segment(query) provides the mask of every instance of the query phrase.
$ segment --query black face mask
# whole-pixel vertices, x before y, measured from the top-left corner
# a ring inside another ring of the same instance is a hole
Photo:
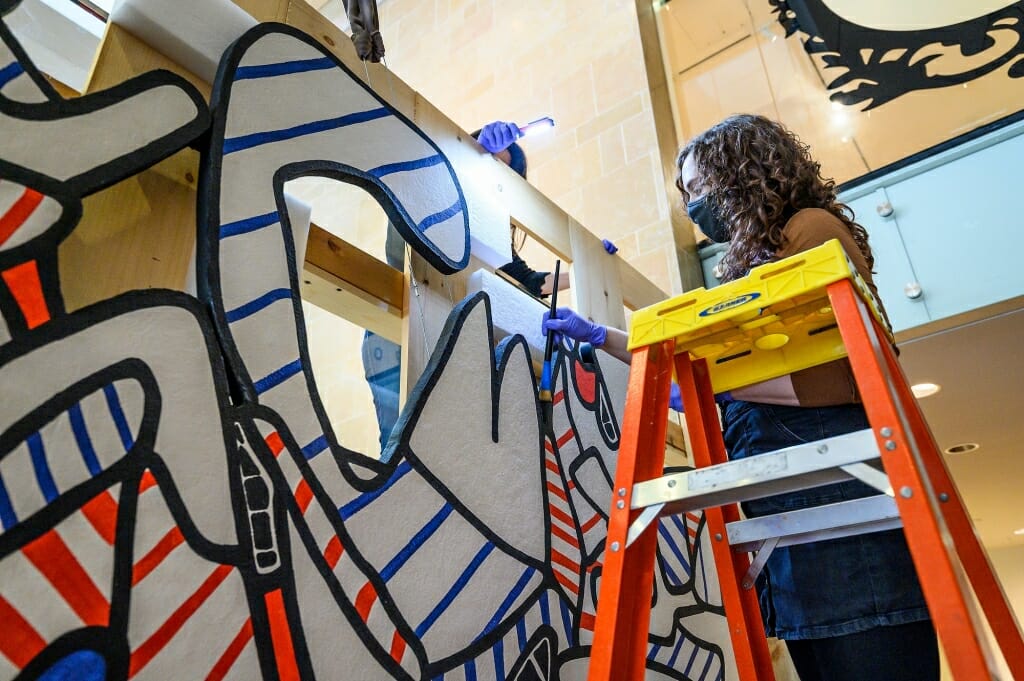
[[[690,219],[697,224],[706,237],[717,243],[727,243],[730,239],[728,225],[723,223],[718,216],[715,206],[709,199],[707,194],[687,203],[687,212]]]

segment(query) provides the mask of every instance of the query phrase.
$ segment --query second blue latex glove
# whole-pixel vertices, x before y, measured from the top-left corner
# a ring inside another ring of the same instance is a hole
[[[599,324],[594,323],[567,307],[559,307],[552,318],[547,310],[542,317],[542,330],[545,335],[550,331],[580,342],[587,342],[597,348],[603,345],[607,336],[607,328]]]
[[[619,250],[617,246],[611,241],[607,239],[602,239],[602,244],[604,248],[608,254],[615,254]]]
[[[483,126],[478,137],[478,141],[484,149],[493,154],[503,151],[513,144],[522,134],[519,128],[515,123],[509,122],[496,121]]]

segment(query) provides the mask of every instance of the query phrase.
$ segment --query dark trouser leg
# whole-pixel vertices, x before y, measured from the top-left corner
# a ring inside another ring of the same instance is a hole
[[[801,681],[822,681],[815,652],[815,645],[821,640],[792,640],[785,643],[795,668]]]
[[[829,638],[786,642],[802,681],[939,681],[940,675],[937,639],[931,622],[925,621],[889,627],[877,627],[864,632]]]

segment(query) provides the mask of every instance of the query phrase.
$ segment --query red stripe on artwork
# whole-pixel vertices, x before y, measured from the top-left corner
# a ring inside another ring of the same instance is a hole
[[[0,245],[4,244],[17,229],[23,225],[41,203],[44,198],[42,194],[27,187],[22,194],[0,219]]]
[[[296,488],[294,496],[301,513],[305,514],[306,511],[313,498],[313,493],[307,481],[303,479]]]
[[[202,605],[216,590],[232,571],[232,567],[228,565],[219,565],[200,586],[152,635],[130,654],[128,677],[132,677],[144,668],[167,644]]]
[[[568,498],[565,492],[557,485],[549,481],[547,483],[547,487],[550,492],[564,501],[568,503]]]
[[[265,441],[271,452],[276,458],[283,449],[284,445],[283,441],[278,433],[275,431],[266,436]]]
[[[579,564],[563,554],[553,549],[551,551],[551,558],[553,563],[557,563],[574,571],[574,572],[578,572],[579,568]]]
[[[107,544],[113,545],[115,540],[118,507],[117,503],[108,491],[104,491],[85,504],[81,509],[83,514],[99,535]]]
[[[150,470],[146,470],[143,474],[140,481],[139,490],[140,495],[157,485],[157,481]]]
[[[601,519],[601,515],[596,513],[585,524],[581,526],[582,533],[584,534],[594,527]]]
[[[184,542],[183,534],[178,527],[174,527],[144,556],[133,565],[132,586],[136,586],[140,582],[162,563],[165,558],[176,548]]]
[[[553,518],[555,518],[562,522],[569,527],[573,527],[574,523],[571,517],[561,510],[554,506],[549,506],[549,510]]]
[[[18,668],[23,668],[40,652],[46,647],[46,642],[28,621],[21,615],[19,611],[0,595],[0,652]]]
[[[253,628],[251,618],[248,618],[241,629],[231,642],[225,651],[217,661],[206,678],[206,681],[221,681],[228,673],[246,646],[253,637]]]
[[[279,588],[265,595],[266,604],[275,659],[280,681],[299,681],[300,677],[291,634],[291,628],[288,621],[281,591]]]
[[[373,605],[377,598],[377,594],[371,582],[367,582],[362,588],[358,594],[355,603],[355,607],[361,618],[366,623]]]
[[[343,553],[344,549],[338,537],[334,536],[329,541],[323,553],[324,557],[331,569],[333,570]]]
[[[62,597],[86,626],[107,626],[109,615],[109,604],[71,550],[67,546],[56,530],[51,530],[22,548],[22,552]]]
[[[579,592],[579,587],[573,580],[556,570],[552,570],[557,581],[570,591],[574,596],[578,596]]]
[[[397,630],[394,633],[390,650],[390,655],[396,662],[400,663],[404,655],[406,648],[406,643]]]
[[[578,540],[556,525],[551,525],[551,533],[574,548],[579,549],[579,545]]]
[[[0,274],[23,315],[27,328],[32,329],[37,327],[50,320],[50,313],[45,298],[37,264],[35,260],[30,260],[5,270]]]

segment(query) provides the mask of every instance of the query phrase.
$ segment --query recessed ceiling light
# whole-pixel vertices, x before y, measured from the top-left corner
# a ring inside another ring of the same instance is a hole
[[[950,454],[961,454],[974,451],[979,449],[980,445],[976,443],[968,442],[955,445],[945,449],[945,453]]]
[[[941,386],[937,384],[926,382],[912,385],[911,389],[915,397],[919,399],[933,395],[941,390]]]
[[[1013,534],[1019,536],[1024,536],[1024,527],[1017,529],[1013,531]]]

